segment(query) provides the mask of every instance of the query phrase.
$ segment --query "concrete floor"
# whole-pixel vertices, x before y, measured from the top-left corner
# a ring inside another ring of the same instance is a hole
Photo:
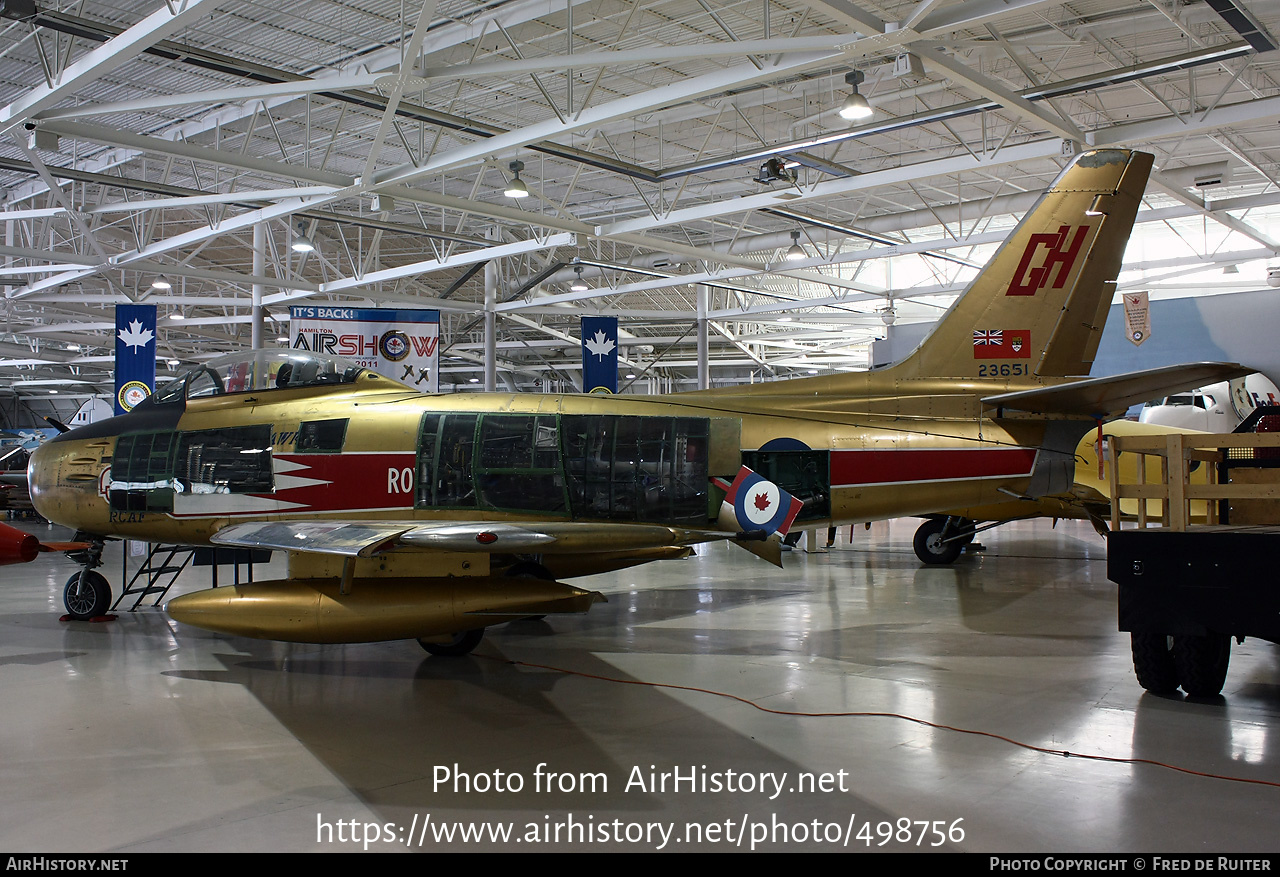
[[[845,849],[940,849],[976,852],[1268,852],[1276,850],[1275,815],[1280,788],[1200,776],[1124,759],[1147,759],[1198,772],[1280,784],[1280,674],[1273,645],[1255,640],[1235,647],[1223,698],[1201,703],[1144,694],[1132,677],[1127,636],[1115,630],[1115,588],[1105,577],[1104,543],[1085,525],[1027,521],[981,535],[988,550],[945,568],[922,568],[909,547],[916,520],[878,524],[826,554],[791,553],[782,572],[732,546],[713,546],[698,557],[582,580],[610,597],[588,615],[494,627],[470,659],[429,658],[412,642],[339,646],[290,645],[230,638],[178,626],[150,608],[103,623],[61,623],[61,591],[74,566],[57,556],[5,569],[0,619],[0,849],[31,852],[268,851],[494,849],[655,850],[700,848]],[[1060,751],[1122,759],[1114,762],[1044,754],[992,737],[942,730],[894,717],[817,715],[844,712],[894,713]],[[514,833],[506,843],[435,840],[452,823]],[[651,787],[650,776],[677,771],[707,780],[707,791]],[[771,714],[726,697],[635,682],[711,689],[802,716]],[[117,545],[104,570],[119,588],[121,550]],[[208,572],[196,571],[174,591],[198,588]]]

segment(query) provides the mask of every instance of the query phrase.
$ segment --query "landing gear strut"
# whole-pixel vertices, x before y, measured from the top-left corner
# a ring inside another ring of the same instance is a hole
[[[68,579],[64,588],[64,603],[68,616],[74,620],[88,620],[105,614],[111,605],[112,593],[108,580],[95,569],[101,565],[104,543],[100,540],[94,540],[86,550],[75,558],[84,567]]]

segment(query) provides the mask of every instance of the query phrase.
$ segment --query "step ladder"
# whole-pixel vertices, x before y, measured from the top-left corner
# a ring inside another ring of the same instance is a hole
[[[128,551],[126,550],[122,565],[122,578],[126,583],[110,609],[114,612],[127,597],[135,597],[133,604],[127,611],[134,612],[149,595],[156,595],[152,605],[159,606],[179,575],[191,562],[196,550],[189,546],[149,543],[145,560],[130,578],[128,571]]]

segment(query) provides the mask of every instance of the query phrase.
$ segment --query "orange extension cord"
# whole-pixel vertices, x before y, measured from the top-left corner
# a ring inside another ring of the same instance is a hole
[[[1028,750],[1048,755],[1122,764],[1144,764],[1190,775],[1233,782],[1274,787],[1280,787],[1280,782],[1223,775],[1200,771],[1150,759],[1115,757],[1053,749],[1026,743],[995,733],[940,724],[898,713],[861,711],[820,713],[782,710],[767,707],[737,695],[693,686],[610,677],[548,665],[482,655],[474,655],[510,665],[538,669],[607,682],[701,693],[736,701],[766,713],[783,716],[818,718],[852,717],[875,718],[893,718],[940,730],[993,739]]]

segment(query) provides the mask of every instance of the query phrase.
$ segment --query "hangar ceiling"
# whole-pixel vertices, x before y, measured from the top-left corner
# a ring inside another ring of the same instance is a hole
[[[175,366],[249,346],[255,284],[267,313],[264,343],[279,345],[291,303],[430,306],[442,310],[442,390],[473,388],[483,379],[485,310],[496,313],[498,387],[574,390],[578,316],[591,312],[622,318],[624,370],[642,391],[689,388],[696,372],[695,322],[700,300],[710,319],[712,382],[754,380],[868,366],[868,343],[895,326],[935,319],[1077,148],[1114,145],[1155,152],[1157,169],[1128,252],[1121,287],[1197,292],[1260,287],[1280,242],[1280,52],[1280,1],[1087,0],[1068,4],[1038,0],[492,0],[300,0],[287,4],[226,0],[0,1],[0,279],[4,293],[0,380],[30,399],[110,391],[113,305],[138,300],[159,305],[158,352]],[[855,70],[875,114],[851,123],[838,114]],[[531,197],[505,196],[516,160]],[[291,248],[301,235],[315,243],[310,253]],[[784,258],[797,241],[806,257]]]

